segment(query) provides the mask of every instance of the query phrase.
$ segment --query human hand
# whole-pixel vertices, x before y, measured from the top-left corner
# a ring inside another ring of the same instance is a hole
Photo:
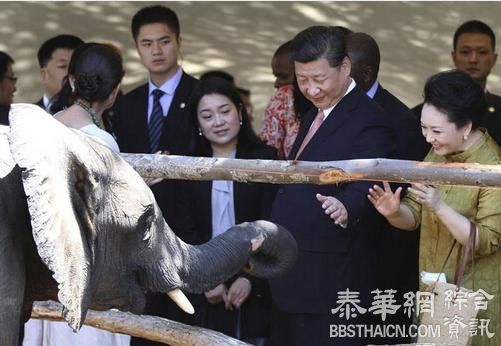
[[[247,278],[239,277],[233,283],[228,291],[225,302],[225,306],[227,310],[233,310],[233,308],[238,309],[246,300],[250,294],[252,286],[251,282]]]
[[[440,207],[441,203],[443,203],[435,187],[419,183],[415,183],[408,190],[416,199],[419,202],[431,211],[435,212]]]
[[[219,285],[215,287],[215,288],[204,293],[207,299],[210,304],[215,304],[226,301],[227,289],[225,285],[223,284],[219,284]]]
[[[384,191],[379,185],[374,185],[373,188],[369,188],[369,192],[368,199],[374,206],[379,213],[386,217],[388,217],[392,215],[400,210],[400,198],[402,187],[398,187],[394,194],[393,193],[388,182],[384,181],[383,183]]]
[[[326,215],[327,215],[333,220],[335,224],[342,225],[346,225],[348,221],[348,213],[345,207],[339,200],[334,197],[330,196],[325,196],[317,192],[316,196],[317,200],[321,203]]]
[[[162,181],[165,178],[143,178],[143,179],[148,186],[152,186]],[[162,151],[160,150],[154,153],[155,155],[159,154],[164,155],[169,155],[169,152],[167,151]]]

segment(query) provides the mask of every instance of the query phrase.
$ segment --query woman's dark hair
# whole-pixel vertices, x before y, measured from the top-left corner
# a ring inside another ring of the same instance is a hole
[[[225,96],[234,104],[241,115],[242,119],[242,124],[237,139],[238,142],[237,147],[251,147],[255,145],[264,145],[254,132],[251,125],[248,114],[238,91],[234,85],[223,79],[218,77],[211,77],[199,81],[190,98],[189,109],[190,116],[193,128],[196,132],[195,136],[195,142],[191,151],[193,155],[202,156],[212,156],[212,149],[209,141],[204,136],[200,136],[198,132],[199,127],[197,110],[200,101],[205,95],[216,94]]]
[[[441,72],[430,77],[427,81],[424,88],[424,102],[432,105],[441,111],[447,114],[449,121],[455,124],[458,129],[471,122],[473,129],[478,128],[484,114],[486,106],[485,94],[480,85],[470,76],[464,72],[459,70],[448,70],[450,71]]]
[[[54,113],[63,109],[69,106],[78,98],[82,99],[91,103],[105,101],[122,80],[124,73],[121,54],[117,48],[110,44],[92,43],[85,43],[75,50],[72,55],[68,69],[68,74],[65,78],[62,89],[55,97],[51,111]],[[69,81],[69,77],[74,78],[74,89],[72,90]]]

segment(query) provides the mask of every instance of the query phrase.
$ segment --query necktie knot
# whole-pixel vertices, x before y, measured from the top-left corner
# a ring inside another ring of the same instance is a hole
[[[152,91],[153,97],[154,98],[154,102],[158,102],[162,95],[163,97],[164,93],[163,91],[159,89],[156,89]]]

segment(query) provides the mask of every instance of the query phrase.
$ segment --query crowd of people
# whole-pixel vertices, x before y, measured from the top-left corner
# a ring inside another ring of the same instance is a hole
[[[74,35],[63,34],[47,39],[37,52],[44,92],[37,104],[65,125],[97,138],[116,152],[165,154],[248,159],[279,159],[318,161],[382,158],[448,163],[455,162],[497,165],[501,163],[501,97],[486,90],[486,80],[496,60],[494,31],[486,24],[474,19],[459,26],[453,37],[452,61],[455,69],[433,75],[425,82],[423,103],[411,109],[381,85],[378,78],[381,55],[374,37],[339,26],[311,26],[278,47],[271,61],[276,93],[271,97],[257,133],[251,127],[253,112],[248,90],[237,87],[233,77],[225,71],[208,71],[197,79],[183,70],[180,63],[181,27],[176,13],[167,7],[158,5],[141,8],[131,19],[132,38],[149,78],[146,83],[123,95],[120,89],[124,71],[121,53],[114,45],[84,41]],[[475,321],[463,321],[472,329],[473,345],[496,345],[501,343],[501,328],[496,320],[501,314],[500,285],[501,193],[495,189],[356,181],[335,185],[242,183],[222,180],[202,182],[146,179],[171,229],[187,243],[202,244],[240,222],[267,219],[288,228],[298,243],[299,257],[293,269],[284,276],[267,280],[250,277],[243,271],[205,293],[188,295],[195,309],[195,315],[184,314],[165,294],[147,293],[145,313],[212,329],[256,345],[365,345],[371,343],[397,344],[410,341],[409,335],[332,335],[332,326],[397,324],[410,327],[418,311],[405,312],[406,294],[427,289],[419,279],[421,272],[444,273],[448,282],[453,282],[457,248],[445,268],[440,267],[453,241],[466,245],[472,223],[476,236],[476,268],[468,268],[463,285],[471,289],[482,289],[489,303]],[[30,320],[25,324],[19,345],[155,345],[159,343],[84,326],[77,335],[64,323]],[[0,123],[8,126],[8,113],[16,90],[15,59],[0,51]],[[384,295],[395,313],[381,312],[373,302]]]

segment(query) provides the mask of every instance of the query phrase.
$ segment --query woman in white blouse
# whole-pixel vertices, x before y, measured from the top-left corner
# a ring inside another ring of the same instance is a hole
[[[75,128],[101,141],[115,152],[119,153],[119,148],[113,136],[104,130],[104,125],[102,116],[104,111],[112,106],[119,91],[121,81],[124,74],[121,55],[115,46],[106,44],[88,43],[81,46],[73,53],[68,70],[68,75],[60,92],[53,105],[53,109],[60,110],[54,117],[70,128]],[[130,344],[130,335],[117,334],[84,325],[77,334],[65,322],[61,322],[30,319],[25,326],[24,346],[48,346],[67,345],[78,346],[83,345],[118,346],[126,346]]]

